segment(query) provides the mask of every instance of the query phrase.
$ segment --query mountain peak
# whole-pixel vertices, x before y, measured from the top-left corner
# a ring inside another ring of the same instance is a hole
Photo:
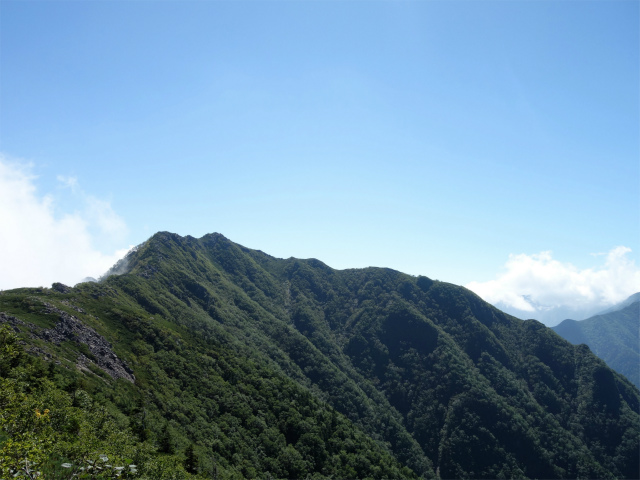
[[[583,346],[573,346],[538,321],[523,321],[505,314],[463,287],[383,268],[336,270],[316,259],[279,259],[234,243],[218,233],[197,238],[160,231],[127,255],[101,283],[84,283],[69,292],[65,289],[2,293],[0,307],[18,321],[20,316],[50,328],[52,320],[40,306],[44,301],[88,324],[114,346],[113,351],[131,367],[136,380],[133,386],[155,426],[149,433],[157,445],[170,426],[183,446],[193,443],[229,476],[299,478],[315,474],[345,478],[384,477],[499,478],[638,477],[639,391]],[[32,351],[62,357],[69,370],[75,369],[75,358],[84,354],[82,375],[99,375],[100,363],[89,364],[91,347],[39,344]],[[140,411],[132,399],[121,401],[130,425],[140,425]],[[100,398],[121,398],[99,388],[112,388],[103,375],[96,382]]]

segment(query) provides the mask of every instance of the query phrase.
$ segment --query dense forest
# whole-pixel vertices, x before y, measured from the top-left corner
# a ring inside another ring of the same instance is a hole
[[[279,259],[238,245],[216,233],[197,239],[161,232],[137,248],[99,282],[0,292],[0,467],[4,478],[190,478],[639,478],[640,392],[626,378],[610,369],[584,345],[573,346],[536,320],[522,321],[501,312],[462,287],[381,268],[336,271],[317,260]]]
[[[640,295],[636,294],[627,300],[628,304],[624,304],[620,308],[599,314],[584,320],[579,321],[568,319],[553,328],[555,332],[573,344],[586,344],[598,356],[604,360],[613,369],[622,374],[633,383],[636,387],[640,388]]]

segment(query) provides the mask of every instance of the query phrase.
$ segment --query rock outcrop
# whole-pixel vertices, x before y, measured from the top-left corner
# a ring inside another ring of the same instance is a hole
[[[43,329],[33,324],[2,312],[0,312],[0,323],[7,323],[16,329],[22,327],[28,329],[33,336],[58,345],[65,341],[70,341],[87,346],[92,358],[89,358],[83,354],[79,355],[77,362],[79,368],[85,369],[88,363],[93,363],[114,379],[122,378],[133,383],[135,379],[133,372],[124,361],[115,354],[110,343],[92,328],[82,323],[80,319],[50,304],[45,302],[44,313],[58,315],[58,321],[52,329]]]

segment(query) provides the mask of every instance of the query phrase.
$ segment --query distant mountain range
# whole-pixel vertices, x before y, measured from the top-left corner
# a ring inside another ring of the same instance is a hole
[[[640,302],[640,291],[628,297],[626,300],[625,300],[617,304],[598,313],[597,315],[601,315],[617,311],[622,309],[634,303]]]
[[[640,389],[640,293],[636,293],[624,301],[590,318],[579,321],[567,319],[552,329],[573,344],[586,344],[598,356],[604,360],[610,367],[626,376],[635,385]]]
[[[494,303],[495,307],[509,314],[521,319],[529,319],[534,318],[547,326],[552,327],[557,325],[566,319],[585,319],[601,313],[603,307],[599,306],[579,307],[572,305],[549,306],[538,304],[526,295],[522,297],[535,309],[532,311],[522,310],[501,302]]]
[[[125,257],[106,278],[69,287],[55,283],[51,289],[20,289],[0,292],[0,382],[0,477],[8,478],[36,464],[46,478],[68,478],[72,472],[116,468],[128,478],[162,479],[209,478],[351,478],[538,478],[640,478],[640,391],[583,345],[574,346],[536,320],[523,321],[502,312],[463,287],[382,268],[335,270],[316,259],[279,259],[234,243],[218,233],[197,239],[161,231]]]

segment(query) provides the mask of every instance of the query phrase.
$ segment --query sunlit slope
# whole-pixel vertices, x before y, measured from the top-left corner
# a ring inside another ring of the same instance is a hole
[[[50,291],[14,293],[11,305],[0,294],[0,310],[29,317],[27,298],[46,297],[59,304],[65,300],[87,312],[76,315],[105,336],[135,374],[135,386],[155,421],[149,436],[160,436],[163,418],[169,421],[183,447],[191,440],[227,469],[249,475],[266,472],[287,477],[316,472],[327,476],[334,464],[337,476],[385,478],[399,475],[450,478],[577,478],[638,477],[639,391],[584,347],[572,345],[538,322],[518,320],[495,309],[464,288],[383,268],[336,271],[317,260],[280,259],[237,245],[217,233],[198,239],[163,232],[155,235],[120,265],[122,273],[97,284],[82,284],[65,294]],[[265,394],[262,378],[272,379]],[[378,460],[385,470],[371,470]],[[282,407],[288,398],[290,410]]]
[[[157,315],[151,315],[116,287],[87,283],[65,295],[49,289],[26,289],[0,294],[0,312],[0,321],[20,331],[26,350],[47,359],[28,368],[7,353],[0,331],[0,426],[9,428],[0,434],[0,467],[36,462],[47,478],[66,478],[72,473],[61,466],[64,461],[78,468],[105,455],[118,465],[137,464],[138,472],[131,478],[162,479],[202,478],[237,479],[261,477],[302,478],[315,473],[316,478],[416,478],[416,474],[399,463],[385,448],[303,386],[269,363],[256,358],[222,330],[205,339]],[[60,315],[48,313],[50,305],[64,311],[113,344],[112,352],[95,352],[71,333],[58,344],[46,341],[49,332],[59,325]],[[55,428],[39,431],[26,424],[24,431],[3,420],[32,417],[35,413],[46,412],[55,418]],[[113,378],[99,366],[103,357],[117,356],[135,374],[135,380]],[[190,447],[198,460],[198,468],[188,468],[187,457]],[[4,368],[8,362],[16,368]]]

